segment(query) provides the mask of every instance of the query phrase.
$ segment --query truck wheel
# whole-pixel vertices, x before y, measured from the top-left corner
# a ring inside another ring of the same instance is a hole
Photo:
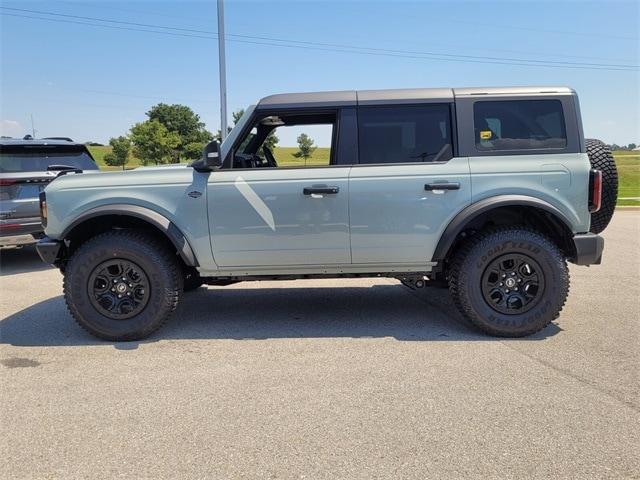
[[[615,161],[609,148],[602,141],[594,139],[586,139],[586,146],[587,152],[592,168],[602,171],[602,201],[600,210],[591,214],[591,226],[590,231],[597,234],[605,230],[613,216],[617,200],[618,190],[618,176]]]
[[[146,337],[163,325],[177,306],[183,287],[182,272],[174,254],[162,243],[152,236],[140,231],[128,230],[118,230],[104,233],[92,238],[80,246],[67,263],[64,279],[64,294],[67,305],[72,315],[81,326],[92,334],[102,339],[114,341],[136,340]]]
[[[565,302],[569,288],[569,275],[565,257],[555,244],[539,233],[524,227],[501,227],[479,233],[464,244],[456,254],[449,271],[449,286],[454,302],[463,315],[478,328],[492,335],[504,337],[524,337],[542,329],[558,316]]]

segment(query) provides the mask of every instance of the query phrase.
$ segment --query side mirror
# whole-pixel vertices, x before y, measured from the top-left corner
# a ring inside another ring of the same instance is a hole
[[[193,162],[190,166],[199,171],[210,171],[214,169],[222,167],[222,160],[219,155],[219,144],[215,139],[206,145],[203,150],[203,154],[201,158]]]

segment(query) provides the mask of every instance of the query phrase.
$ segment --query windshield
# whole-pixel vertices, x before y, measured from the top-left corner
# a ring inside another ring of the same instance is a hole
[[[237,122],[232,130],[227,136],[220,146],[220,158],[224,159],[238,136],[252,115],[257,105],[250,105],[245,111],[241,118]]]
[[[31,172],[45,172],[50,165],[63,165],[78,168],[85,170],[98,170],[97,166],[92,158],[83,146],[66,145],[62,146],[58,145],[47,145],[27,146],[22,145],[18,146],[4,146],[0,147],[0,173]]]

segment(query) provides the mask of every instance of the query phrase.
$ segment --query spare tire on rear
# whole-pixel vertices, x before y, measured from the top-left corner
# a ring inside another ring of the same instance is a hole
[[[617,170],[613,156],[608,146],[601,141],[596,139],[586,139],[586,149],[592,168],[602,171],[602,200],[600,210],[591,214],[591,224],[590,231],[597,234],[603,231],[608,225],[613,215],[616,204],[618,192],[618,179]]]

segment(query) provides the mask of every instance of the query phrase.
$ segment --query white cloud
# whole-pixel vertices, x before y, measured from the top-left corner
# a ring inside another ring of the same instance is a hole
[[[15,137],[19,137],[23,135],[24,129],[22,125],[18,121],[12,120],[2,119],[0,122],[0,135],[5,136]]]

